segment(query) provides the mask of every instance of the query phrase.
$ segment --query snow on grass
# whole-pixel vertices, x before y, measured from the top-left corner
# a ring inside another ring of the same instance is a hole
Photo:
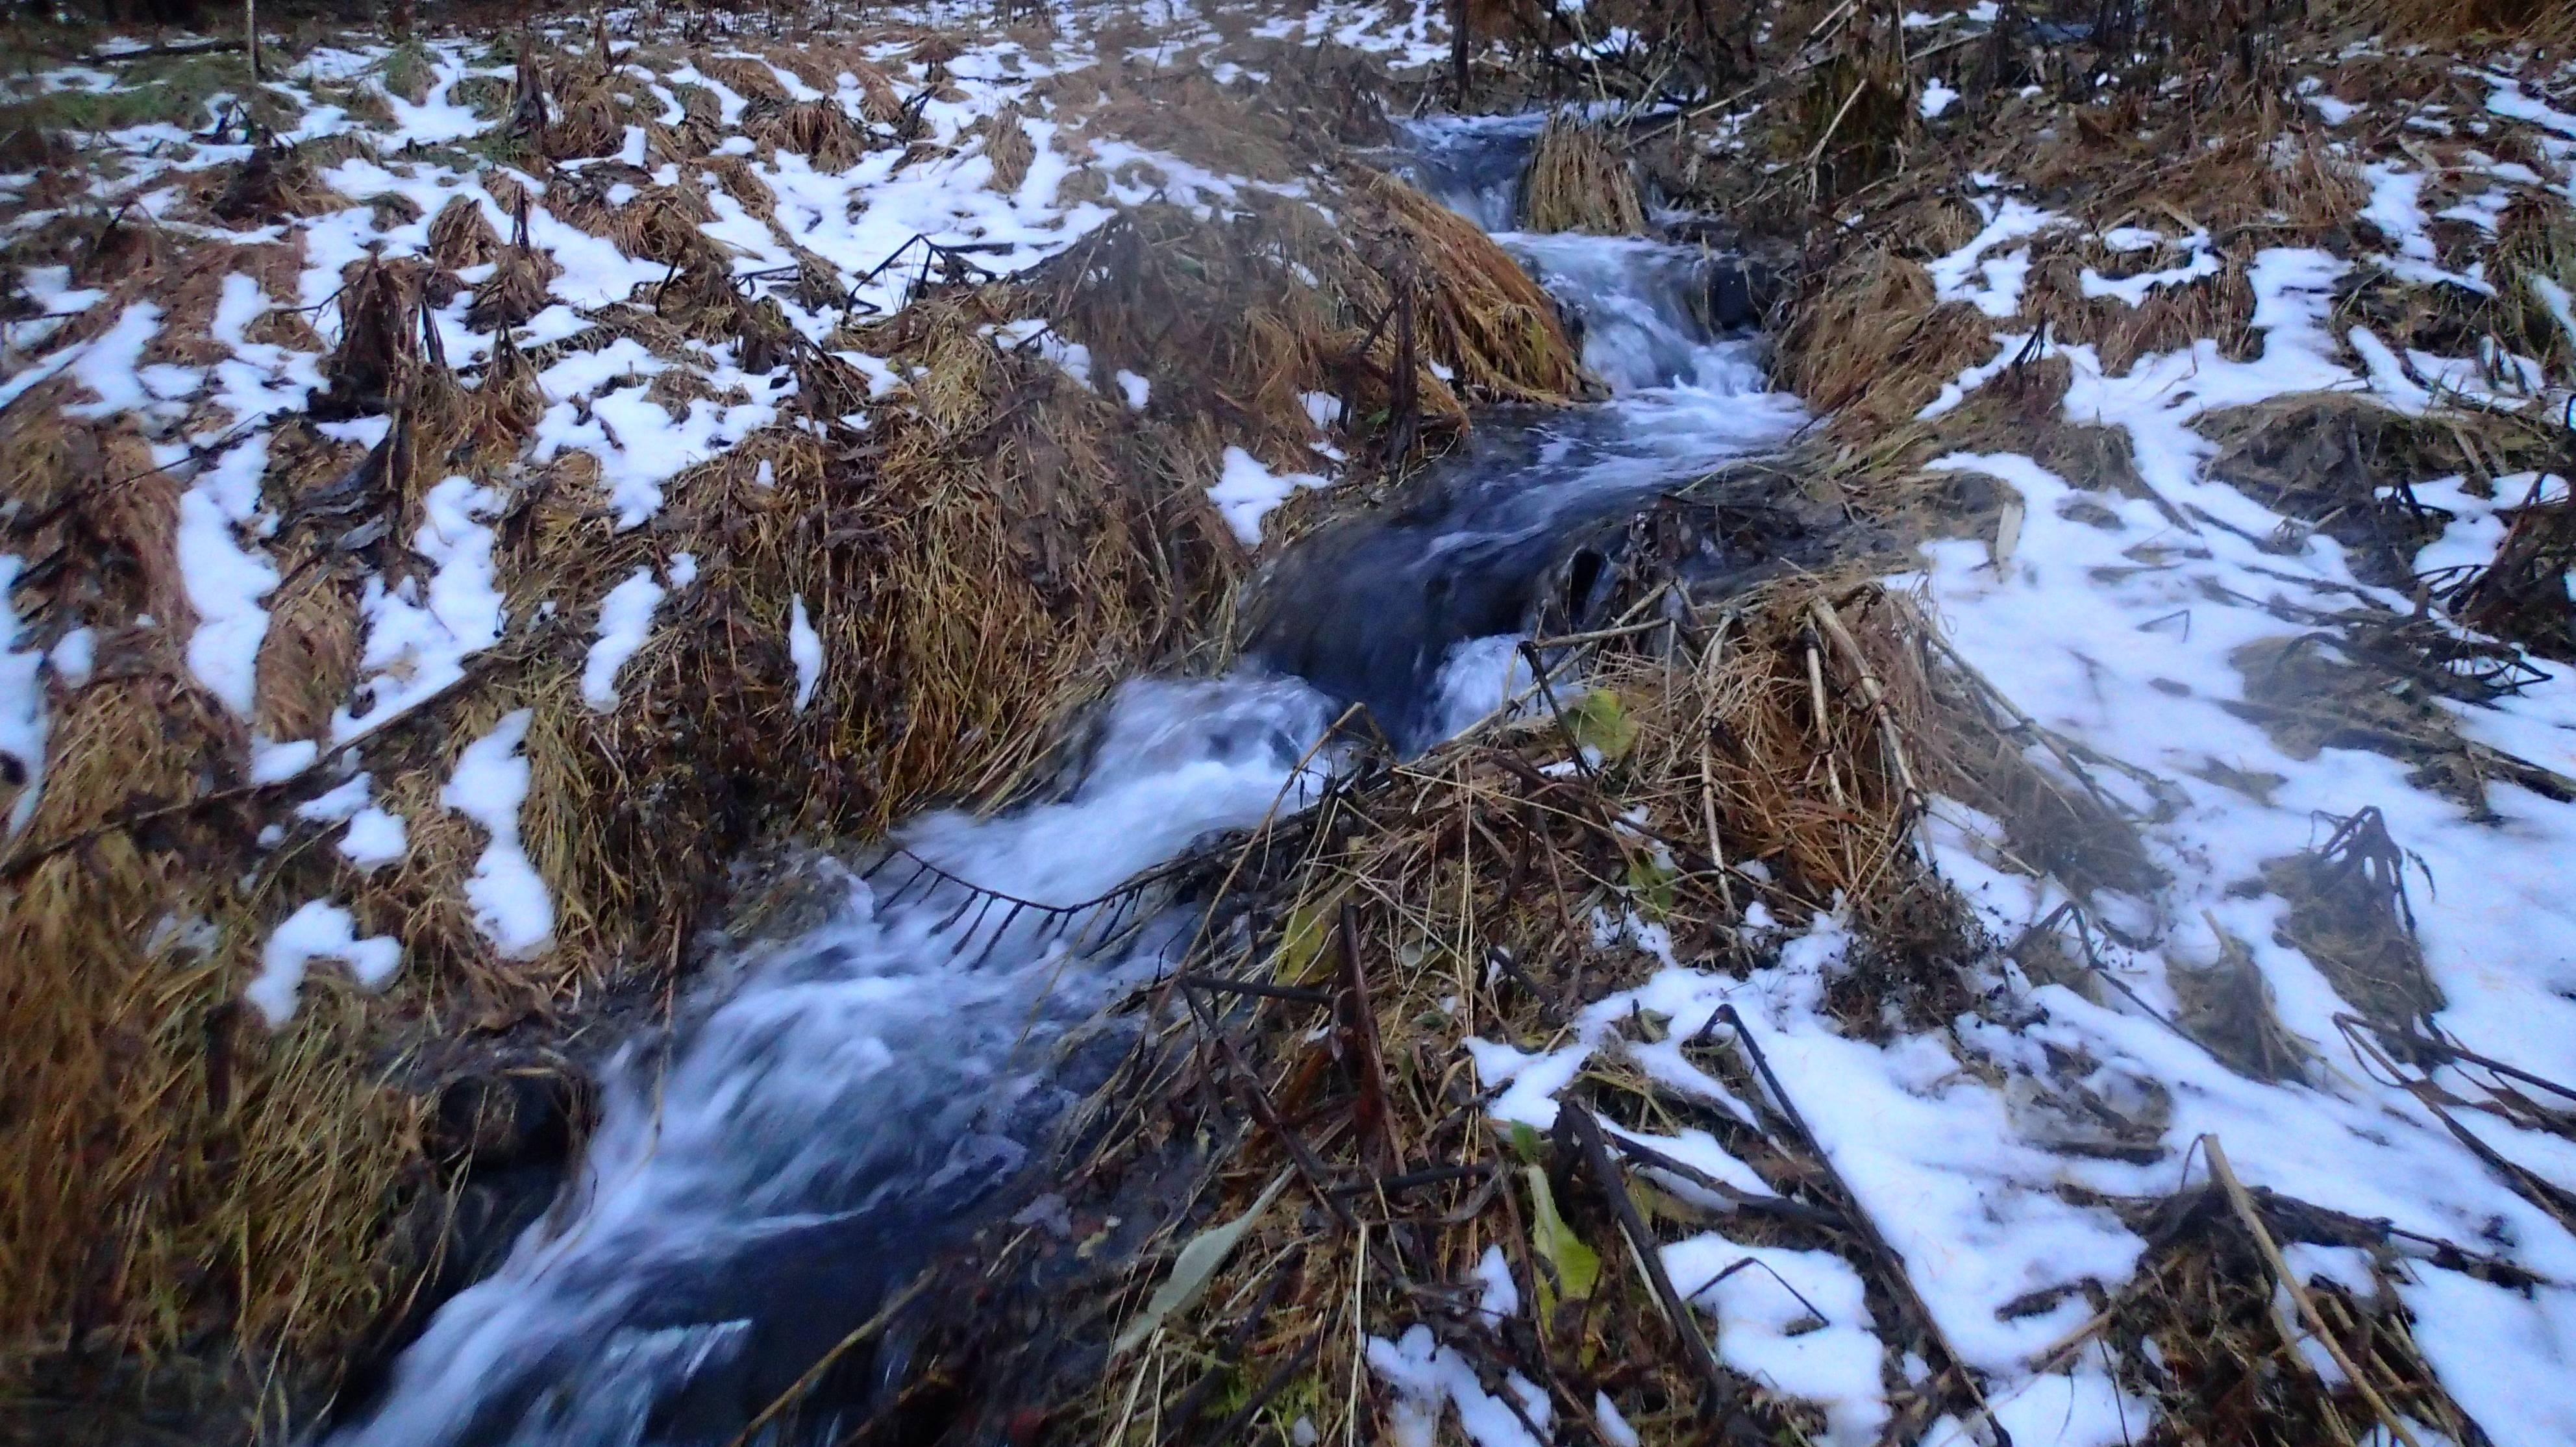
[[[487,520],[498,515],[504,500],[498,492],[462,477],[448,477],[423,496],[424,519],[412,547],[436,569],[425,583],[410,577],[389,589],[380,577],[369,576],[360,608],[369,628],[360,666],[368,676],[357,691],[364,704],[335,715],[334,738],[344,740],[384,724],[462,679],[467,660],[498,641],[504,625],[504,607],[493,560],[494,534]]]
[[[1262,520],[1298,490],[1326,486],[1329,480],[1315,474],[1275,473],[1238,446],[1225,448],[1220,476],[1208,489],[1208,495],[1238,539],[1247,547],[1260,546]]]
[[[1979,233],[1962,247],[1928,264],[1940,300],[1969,302],[1991,317],[2006,319],[2016,316],[2031,261],[2028,246],[1999,257],[1988,256],[1996,247],[2066,225],[2064,218],[2009,196],[1998,204],[1982,196],[1970,199],[1987,221]]]
[[[2124,228],[2118,233],[2106,233],[2104,240],[2116,250],[2131,251],[2172,244],[2190,252],[2188,259],[2179,266],[2109,278],[2092,267],[2084,268],[2079,279],[2081,294],[2088,299],[2112,297],[2133,308],[2142,306],[2151,292],[2162,287],[2179,286],[2217,275],[2223,267],[2203,227],[2174,242],[2156,233]],[[2142,244],[2124,246],[2111,240],[2117,234],[2121,241],[2134,242],[2143,237]]]
[[[309,821],[346,824],[338,846],[339,852],[363,871],[370,872],[401,859],[407,849],[407,833],[403,817],[372,804],[372,777],[361,771],[338,786],[296,807],[296,817]]]
[[[806,709],[821,680],[825,658],[822,640],[810,621],[804,600],[801,593],[792,595],[788,637],[790,656],[796,670],[797,680],[793,703],[794,711],[801,713]]]
[[[1937,118],[1959,99],[1960,93],[1936,76],[1925,82],[1918,100],[1918,112],[1926,120]]]
[[[586,656],[582,679],[583,698],[595,710],[606,712],[618,706],[617,674],[644,644],[654,614],[666,594],[650,566],[640,567],[611,590],[601,603],[597,634]]]
[[[554,909],[550,892],[525,853],[521,842],[519,814],[530,786],[530,766],[522,751],[533,712],[523,708],[502,717],[489,733],[465,747],[439,801],[480,825],[490,838],[464,888],[478,928],[506,958],[524,958],[539,953],[552,942]]]
[[[2395,254],[2382,254],[2372,258],[2398,279],[2425,285],[2450,284],[2485,295],[2493,295],[2495,288],[2482,277],[2482,262],[2463,275],[2444,269],[2428,229],[2430,220],[2421,203],[2425,174],[2391,163],[2372,163],[2362,168],[2362,177],[2371,187],[2371,197],[2358,216],[2372,225],[2396,247]]]
[[[253,435],[204,468],[181,498],[175,544],[184,590],[198,621],[186,645],[189,666],[200,682],[239,717],[249,716],[256,686],[256,658],[270,622],[262,601],[279,585],[279,576],[263,550],[241,541],[260,519],[260,482],[269,458],[265,435]]]
[[[1397,1339],[1369,1338],[1365,1353],[1368,1366],[1395,1396],[1388,1413],[1389,1439],[1400,1447],[1434,1447],[1445,1412],[1454,1407],[1460,1429],[1473,1447],[1544,1447],[1545,1438],[1532,1435],[1523,1418],[1543,1429],[1548,1425],[1553,1407],[1546,1393],[1517,1372],[1507,1373],[1502,1388],[1516,1399],[1520,1410],[1485,1390],[1472,1363],[1454,1348],[1436,1341],[1428,1326],[1414,1325]]]
[[[1662,1262],[1676,1289],[1714,1319],[1719,1356],[1728,1365],[1778,1392],[1823,1406],[1827,1416],[1826,1441],[1845,1447],[1874,1444],[1890,1415],[1881,1381],[1883,1350],[1867,1307],[1863,1279],[1847,1261],[1832,1253],[1740,1244],[1715,1232],[1662,1247]]]
[[[244,992],[244,998],[258,1009],[272,1028],[284,1025],[296,1012],[301,984],[312,962],[320,958],[343,960],[359,984],[373,991],[389,981],[401,963],[401,943],[390,936],[358,937],[349,910],[326,900],[308,901],[278,926],[263,947],[261,970]]]
[[[42,673],[46,655],[41,648],[21,648],[24,628],[14,611],[11,592],[25,564],[17,556],[0,554],[0,769],[8,769],[17,788],[0,840],[14,836],[25,827],[40,797],[46,757],[47,717]]]

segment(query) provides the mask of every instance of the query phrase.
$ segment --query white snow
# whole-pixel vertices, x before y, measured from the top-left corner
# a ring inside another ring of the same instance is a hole
[[[24,627],[16,617],[11,593],[24,562],[14,555],[0,554],[0,755],[14,761],[23,777],[9,810],[6,830],[0,830],[0,840],[21,832],[35,810],[43,785],[47,731],[46,700],[41,676],[45,655],[41,648],[20,649]]]
[[[353,864],[369,873],[403,858],[407,848],[407,833],[403,817],[371,803],[372,780],[369,774],[361,771],[334,788],[302,804],[295,811],[298,818],[317,822],[346,823],[337,850]]]
[[[1226,447],[1219,479],[1208,488],[1208,495],[1238,539],[1247,547],[1259,547],[1262,535],[1262,519],[1299,489],[1328,486],[1328,479],[1312,474],[1273,472],[1239,446]]]
[[[618,704],[617,674],[645,643],[651,621],[666,593],[649,566],[642,566],[613,588],[602,601],[597,634],[586,656],[582,679],[583,698],[593,710],[612,711]]]
[[[524,958],[538,953],[550,945],[555,921],[552,896],[521,846],[519,814],[529,789],[531,767],[521,751],[534,712],[522,708],[499,719],[490,732],[463,749],[439,802],[479,824],[490,838],[464,888],[479,930],[508,958]]]
[[[825,659],[822,640],[810,621],[801,593],[791,596],[791,611],[789,623],[789,651],[798,676],[793,703],[796,712],[804,712],[820,683]]]
[[[1718,1322],[1717,1345],[1723,1361],[1775,1390],[1823,1406],[1828,1418],[1827,1440],[1843,1447],[1863,1447],[1874,1442],[1889,1416],[1879,1375],[1884,1351],[1865,1303],[1863,1281],[1850,1263],[1830,1252],[1742,1245],[1713,1233],[1665,1246],[1660,1255],[1676,1289]]]
[[[1544,1429],[1552,1408],[1546,1394],[1517,1373],[1508,1374],[1504,1389],[1520,1402],[1521,1412],[1483,1389],[1473,1366],[1456,1350],[1435,1340],[1428,1326],[1414,1325],[1396,1340],[1369,1337],[1365,1354],[1368,1366],[1395,1394],[1388,1415],[1389,1436],[1400,1447],[1433,1447],[1446,1409],[1453,1408],[1466,1439],[1476,1447],[1545,1447],[1545,1438],[1532,1435],[1522,1416]]]
[[[1632,1425],[1628,1423],[1605,1391],[1597,1391],[1594,1406],[1596,1424],[1604,1440],[1611,1447],[1641,1447],[1641,1438]]]
[[[272,1029],[284,1025],[296,1011],[301,984],[311,963],[318,958],[343,960],[358,983],[367,989],[380,989],[401,965],[401,943],[391,936],[357,937],[353,915],[345,908],[324,899],[306,902],[275,929],[263,948],[261,970],[244,991],[244,998],[261,1012]]]
[[[1919,114],[1926,119],[1937,118],[1959,99],[1960,93],[1936,76],[1926,80],[1918,100]]]
[[[2205,229],[2199,229],[2175,242],[2156,233],[2124,228],[2118,233],[2105,234],[2104,240],[2118,251],[2133,251],[2161,245],[2176,245],[2190,252],[2188,259],[2179,266],[2111,278],[2088,266],[2079,277],[2080,293],[2088,299],[2112,297],[2133,308],[2143,305],[2149,293],[2158,288],[2185,285],[2220,273],[2222,266]]]
[[[335,715],[334,738],[344,740],[388,722],[463,678],[466,661],[499,640],[506,619],[493,558],[495,536],[487,520],[497,515],[504,503],[499,493],[462,477],[448,477],[423,496],[424,521],[413,542],[414,550],[436,567],[425,588],[409,578],[390,591],[379,577],[369,576],[360,606],[370,627],[360,664],[368,676],[357,690],[364,704]]]
[[[256,684],[256,657],[269,623],[262,602],[279,583],[278,573],[259,548],[242,542],[240,532],[260,519],[258,483],[268,461],[265,435],[254,435],[209,464],[180,497],[175,546],[183,587],[198,624],[188,639],[187,658],[193,675],[238,716],[247,717],[252,710]]]
[[[1999,205],[1982,196],[1971,198],[1988,224],[1962,248],[1930,262],[1929,269],[1940,300],[1969,302],[1993,318],[2008,319],[2017,314],[2030,263],[2029,247],[2021,247],[2001,257],[1988,257],[1989,252],[2002,245],[2067,225],[2065,219],[2014,197],[2005,197]]]
[[[407,831],[403,816],[372,806],[360,810],[350,817],[338,846],[340,853],[363,871],[371,873],[384,866],[401,860],[407,852]]]
[[[1490,1244],[1477,1263],[1476,1275],[1481,1287],[1479,1310],[1497,1322],[1516,1316],[1520,1308],[1519,1291],[1501,1247]]]
[[[96,630],[85,625],[67,630],[56,642],[48,656],[51,666],[66,688],[77,689],[88,683],[94,669],[96,652]],[[7,584],[0,580],[0,592],[5,592]]]
[[[1150,380],[1130,370],[1120,369],[1114,373],[1114,379],[1126,406],[1132,411],[1144,411],[1150,398]]]

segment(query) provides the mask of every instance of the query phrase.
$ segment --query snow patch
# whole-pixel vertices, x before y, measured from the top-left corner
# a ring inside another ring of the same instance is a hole
[[[338,959],[347,964],[357,983],[371,990],[382,988],[401,964],[401,943],[391,936],[358,937],[349,910],[325,900],[308,901],[278,926],[263,948],[261,970],[244,992],[244,998],[260,1011],[272,1029],[284,1025],[296,1012],[302,980],[315,959]]]
[[[530,766],[522,751],[534,711],[522,708],[501,718],[489,733],[465,747],[439,801],[480,825],[490,838],[464,888],[478,928],[507,958],[525,958],[540,952],[551,943],[555,915],[549,891],[522,848],[519,815],[530,785]]]

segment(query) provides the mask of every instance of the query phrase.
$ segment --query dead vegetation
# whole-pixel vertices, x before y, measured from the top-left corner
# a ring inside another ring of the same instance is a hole
[[[1596,129],[1555,115],[1538,138],[1520,182],[1517,212],[1520,226],[1539,232],[1577,232],[1607,235],[1640,235],[1648,230],[1642,200],[1630,159]]]
[[[1110,1444],[1367,1435],[1395,1409],[1379,1349],[1419,1326],[1508,1405],[1507,1373],[1534,1384],[1557,1430],[1586,1441],[1598,1393],[1644,1438],[1775,1442],[1821,1431],[1819,1409],[1734,1372],[1717,1350],[1728,1325],[1692,1301],[1715,1284],[1668,1275],[1660,1247],[1714,1229],[1735,1242],[1837,1252],[1862,1275],[1870,1324],[1887,1344],[1893,1441],[1987,1410],[1985,1379],[1962,1361],[1731,1005],[1690,1036],[1642,1003],[1606,1016],[1599,1005],[1676,958],[1722,972],[1778,966],[1781,945],[1840,904],[1855,938],[1823,999],[1843,1030],[1872,1039],[1975,1011],[1986,951],[1908,841],[1920,801],[2034,744],[1981,709],[1976,682],[1939,658],[1903,599],[1803,580],[1678,610],[1644,571],[1607,624],[1547,658],[1551,682],[1522,688],[1526,709],[1410,763],[1368,764],[1311,811],[1215,849],[1198,866],[1214,908],[1191,951],[1139,1010],[1147,1032],[1022,1195],[1046,1195],[937,1278],[909,1385],[858,1421],[854,1440],[961,1440],[1012,1421]],[[2315,1318],[2283,1326],[2268,1308],[2278,1262],[2254,1238],[2367,1244],[2392,1273],[2421,1244],[2266,1193],[2241,1213],[2217,1184],[2169,1202],[2122,1203],[2154,1245],[2146,1268],[2051,1358],[2113,1348],[2124,1380],[2192,1441],[2357,1441],[2377,1403],[2454,1430],[2462,1419],[2414,1352],[2396,1298],[2294,1282]],[[1548,1132],[1495,1122],[1463,1041],[1470,1035],[1532,1053],[1592,1044]],[[1705,1130],[1769,1188],[1747,1192],[1631,1137]],[[2105,1151],[2161,1154],[2157,1119],[2133,1119],[2082,1091]],[[2369,1367],[2327,1388],[2305,1366],[2298,1337],[2324,1333]],[[2318,870],[2359,869],[2384,890],[2364,820],[2320,852]],[[1749,1114],[1643,1063],[1637,1051],[1674,1048]],[[1499,1249],[1520,1305],[1490,1310],[1486,1250]],[[1050,1326],[994,1340],[984,1323],[1042,1309]],[[2299,1060],[2252,1057],[2241,1068],[2294,1075]]]
[[[515,344],[461,375],[422,340],[423,297],[487,261],[468,323],[506,330],[547,306],[551,263],[528,243],[526,200],[493,183],[513,235],[466,202],[429,217],[430,268],[387,263],[352,277],[316,418],[390,418],[375,449],[282,429],[266,488],[285,521],[252,727],[322,744],[355,683],[363,566],[411,572],[423,491],[454,469],[505,491],[500,574],[521,626],[365,756],[381,800],[411,821],[409,857],[368,874],[290,810],[333,776],[251,784],[245,729],[141,618],[188,619],[172,546],[177,490],[131,426],[65,421],[59,384],[9,411],[6,538],[42,639],[97,629],[100,672],[61,697],[38,815],[0,863],[0,947],[30,965],[0,984],[0,1073],[35,1084],[0,1119],[0,1373],[74,1399],[139,1373],[286,1422],[311,1399],[296,1372],[399,1313],[448,1161],[423,1149],[457,1072],[423,1044],[461,1030],[557,1040],[582,1009],[664,987],[733,850],[780,833],[863,837],[934,797],[1004,794],[1039,764],[1051,725],[1122,674],[1208,645],[1242,558],[1196,490],[1228,442],[1281,466],[1315,466],[1313,393],[1342,399],[1329,432],[1395,471],[1468,427],[1476,403],[1569,401],[1593,391],[1551,302],[1486,236],[1397,180],[1351,166],[1331,199],[1342,224],[1261,194],[1217,220],[1161,203],[1132,208],[1020,289],[955,271],[898,314],[840,337],[908,373],[889,397],[736,289],[695,189],[645,187],[618,206],[557,170],[549,209],[671,269],[641,303],[586,319],[649,347],[674,332],[796,362],[796,415],[674,481],[649,538],[619,529],[587,458],[516,465],[545,400]],[[1572,1434],[1605,1392],[1645,1435],[1792,1440],[1817,1417],[1725,1368],[1655,1245],[1709,1225],[1852,1259],[1889,1348],[1930,1368],[1895,1397],[1905,1426],[1980,1412],[1982,1394],[1744,1031],[1711,1026],[1687,1058],[1755,1108],[1748,1122],[1649,1077],[1625,1048],[1669,1039],[1650,1011],[1612,1023],[1550,1137],[1497,1126],[1463,1065],[1466,1035],[1562,1046],[1579,1012],[1676,956],[1746,971],[1748,918],[1797,929],[1842,904],[1858,942],[1827,1003],[1854,1035],[1939,1027],[1976,1007],[1988,948],[1913,843],[1926,798],[1954,797],[1999,820],[2014,858],[2086,899],[2152,897],[2163,877],[2092,760],[1949,657],[1907,600],[1837,579],[1682,608],[1641,579],[1520,718],[1406,766],[1385,762],[1212,863],[1216,923],[1146,1013],[1151,1037],[1068,1135],[1060,1191],[1077,1227],[1002,1233],[989,1279],[1067,1325],[1005,1344],[937,1323],[912,1380],[862,1440],[922,1440],[963,1415],[1115,1444],[1365,1431],[1380,1409],[1358,1340],[1425,1323],[1496,1388],[1507,1369],[1539,1384]],[[2091,343],[2110,369],[2203,336],[2250,347],[2249,251],[2345,226],[2357,182],[2252,74],[2149,99],[2185,47],[2186,18],[2145,43],[2162,60],[2018,168],[2046,184],[2094,184],[2100,223],[2187,213],[2220,233],[2221,275],[2129,309],[2076,292],[2106,253],[2069,238],[2039,244],[2030,354],[1967,408],[1918,422],[1940,385],[1992,354],[1993,319],[1937,297],[1924,265],[1980,224],[1941,176],[2000,161],[1978,139],[1931,140],[1894,13],[1838,23],[1816,5],[1782,28],[1773,173],[1699,174],[1589,126],[1550,126],[1523,201],[1541,229],[1645,230],[1637,166],[1753,217],[1869,203],[1869,225],[1817,231],[1779,354],[1783,380],[1825,413],[1812,479],[1862,516],[1990,532],[1996,497],[1933,489],[1919,464],[2004,427],[2068,477],[2135,483],[2061,408],[2066,343]],[[2093,1325],[2183,1441],[2359,1441],[2388,1408],[2474,1441],[2415,1353],[2393,1293],[2284,1282],[2274,1241],[2360,1243],[2390,1272],[2405,1244],[2285,1199],[2212,1185],[2159,1206],[2148,1265]],[[2231,481],[2396,568],[2428,520],[2381,495],[2390,477],[2504,476],[2562,455],[2547,430],[2502,414],[2432,425],[2319,397],[2207,423]],[[2491,778],[2564,783],[2442,728],[2433,695],[2509,684],[2512,662],[2406,619],[2355,614],[2244,666],[2276,738],[2405,750],[2467,801]],[[2402,851],[2367,811],[2273,872],[2293,944],[2381,1031],[2415,1033],[2441,1001],[2414,942]],[[500,958],[461,899],[482,835],[437,801],[460,744],[529,709],[527,848],[557,896],[557,948],[537,961]],[[852,74],[865,103],[796,102],[763,60],[705,56],[759,145],[836,168],[910,135],[919,115],[857,47],[781,47],[776,63],[827,91]],[[1083,126],[1274,180],[1304,175],[1297,114],[1247,114],[1197,70],[1084,97]],[[267,932],[297,901],[329,894],[407,948],[390,998],[317,970],[293,1030],[269,1032],[238,1001]],[[2567,644],[2568,504],[2534,492],[2494,568],[2426,586],[2456,618],[2547,654]],[[2244,1074],[2303,1079],[2313,1062],[2277,1022],[2251,954],[2222,931],[2215,960],[2173,962],[2184,1028]],[[582,57],[553,57],[510,97],[531,166],[616,156],[640,95]],[[2524,286],[2474,311],[2354,294],[2395,341],[2491,332],[2558,369],[2571,357]],[[643,568],[672,591],[606,712],[580,698],[580,643],[610,586]],[[774,200],[743,158],[718,156],[712,93],[688,88],[650,158],[691,157],[758,218]],[[1685,1125],[1717,1133],[1775,1189],[1749,1202],[1618,1135]],[[310,180],[293,153],[261,151],[209,200],[230,221],[302,214]],[[85,235],[79,275],[148,289],[173,241],[123,218]],[[2018,87],[2070,83],[2010,24],[1982,49],[1974,101],[2020,118]],[[1676,26],[1704,74],[1751,76],[1755,6],[1718,6]],[[1038,315],[1092,352],[1100,393],[993,328]],[[1245,1226],[1188,1303],[1148,1306],[1205,1228]],[[2523,275],[2570,279],[2566,237],[2516,219],[2498,253]],[[1528,1310],[1496,1323],[1464,1284],[1486,1245],[1501,1245]],[[1017,190],[1035,150],[1016,110],[982,128],[996,189]],[[2412,16],[2447,35],[2556,22],[2500,0]],[[2091,992],[2101,971],[2038,930],[2008,954]],[[807,701],[785,638],[801,609],[830,663]],[[2293,1339],[2327,1336],[2363,1368],[2329,1386]],[[1140,416],[1104,380],[1123,369],[1152,383]],[[2423,693],[2390,696],[2388,658],[2420,671]],[[417,98],[426,80],[398,56],[385,87]],[[236,1361],[241,1379],[207,1386],[189,1361]],[[2321,724],[2313,700],[2370,696]]]

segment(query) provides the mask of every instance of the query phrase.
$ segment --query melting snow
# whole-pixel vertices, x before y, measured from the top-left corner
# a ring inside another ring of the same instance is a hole
[[[793,703],[795,711],[803,713],[820,683],[824,664],[824,650],[821,638],[812,625],[801,594],[791,595],[791,611],[789,627],[789,651],[798,676]]]
[[[1247,547],[1260,546],[1263,518],[1298,490],[1326,486],[1328,480],[1318,475],[1294,473],[1282,474],[1272,472],[1242,448],[1230,445],[1224,452],[1220,478],[1208,488],[1208,495],[1239,540]]]
[[[401,943],[390,936],[358,938],[350,911],[326,900],[308,901],[278,926],[263,948],[261,970],[244,992],[244,997],[259,1010],[272,1028],[282,1026],[296,1011],[301,984],[312,960],[328,958],[344,961],[359,984],[371,990],[383,987],[401,964]]]
[[[519,815],[530,785],[530,766],[522,751],[533,711],[523,708],[501,718],[488,734],[465,747],[439,801],[482,826],[490,838],[464,888],[478,928],[506,958],[524,958],[538,953],[551,942],[555,919],[551,895],[522,848]]]
[[[0,555],[0,757],[14,763],[20,776],[5,830],[0,830],[1,840],[23,829],[39,801],[44,774],[47,727],[42,671],[45,655],[41,649],[21,649],[22,627],[14,612],[11,594],[24,563],[15,555]]]
[[[583,698],[595,711],[612,711],[618,703],[616,675],[646,641],[650,623],[665,594],[649,566],[643,566],[611,590],[601,604],[598,632],[585,659],[582,683]]]
[[[358,689],[365,705],[335,716],[335,737],[344,740],[385,723],[462,679],[466,660],[497,642],[504,626],[504,604],[493,563],[494,533],[485,520],[497,515],[504,503],[500,494],[462,477],[447,477],[423,497],[424,520],[412,547],[437,569],[424,587],[412,578],[389,590],[379,577],[369,576],[360,608],[370,627],[360,666],[372,676]]]

